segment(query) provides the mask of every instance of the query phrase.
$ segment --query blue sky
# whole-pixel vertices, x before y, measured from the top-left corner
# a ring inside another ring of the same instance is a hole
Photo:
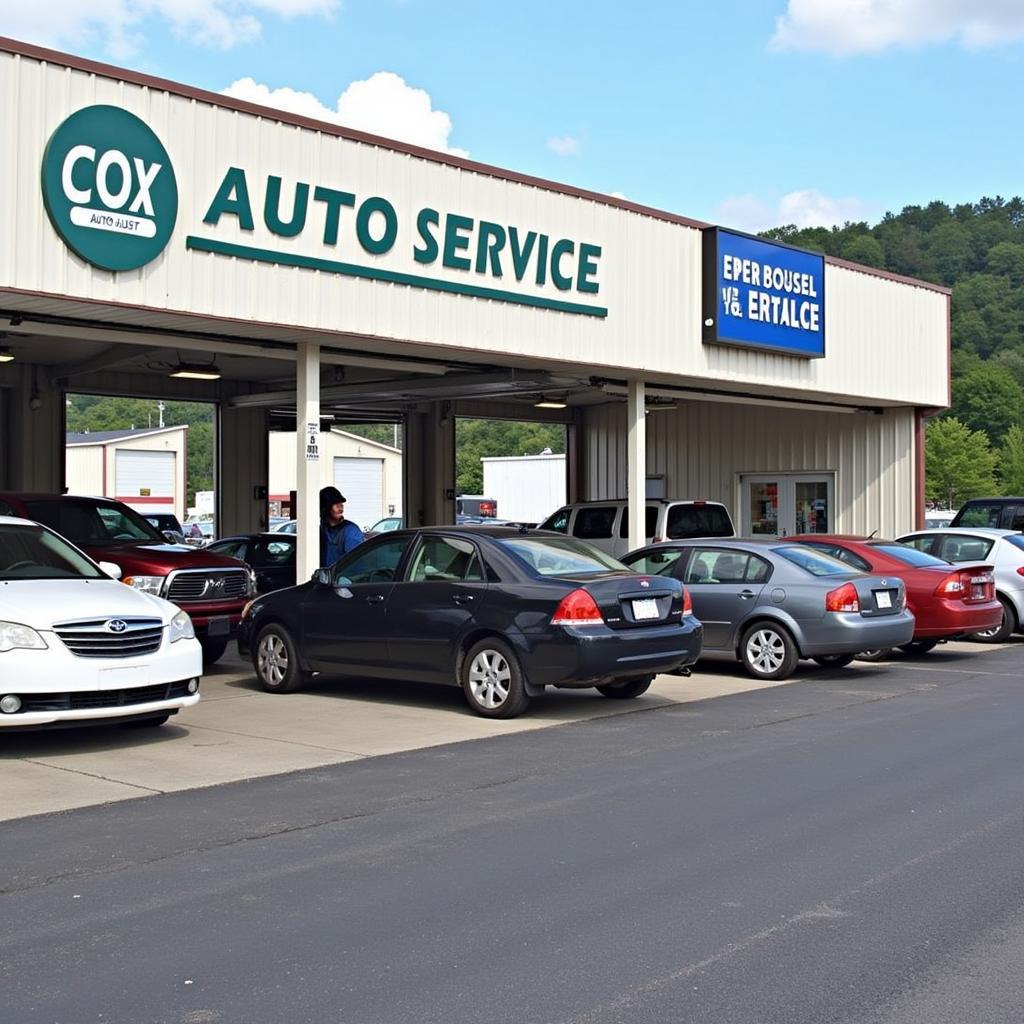
[[[878,219],[886,211],[939,198],[952,203],[1023,192],[1018,104],[1024,60],[1024,4],[1011,0],[685,0],[624,5],[606,0],[497,3],[456,0],[64,0],[0,0],[0,33],[198,86],[337,119],[359,127],[672,211],[749,230],[787,223],[809,224]]]

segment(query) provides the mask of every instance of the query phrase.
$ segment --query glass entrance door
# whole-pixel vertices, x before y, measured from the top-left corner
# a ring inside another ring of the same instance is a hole
[[[762,474],[741,476],[741,534],[749,536],[766,535],[785,537],[795,534],[834,532],[834,474],[795,474]]]

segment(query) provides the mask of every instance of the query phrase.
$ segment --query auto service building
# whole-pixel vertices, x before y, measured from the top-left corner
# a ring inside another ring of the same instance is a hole
[[[368,421],[404,423],[404,514],[410,524],[454,521],[454,423],[460,415],[544,420],[568,426],[568,493],[572,500],[632,495],[630,539],[642,539],[642,497],[652,477],[669,497],[703,497],[726,502],[742,532],[842,531],[893,535],[917,525],[923,514],[923,417],[949,403],[949,292],[942,288],[760,240],[634,203],[364,134],[10,40],[0,40],[0,131],[5,157],[0,175],[0,345],[0,376],[0,489],[58,491],[65,486],[64,411],[68,392],[207,401],[217,405],[218,526],[223,533],[259,529],[267,515],[269,430],[294,429],[300,526],[315,522],[322,424]],[[300,529],[300,574],[316,567],[316,530]]]

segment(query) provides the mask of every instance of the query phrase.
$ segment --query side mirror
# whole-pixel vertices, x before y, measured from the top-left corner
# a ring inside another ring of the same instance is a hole
[[[332,585],[332,580],[330,570],[323,568],[319,568],[311,575],[311,580],[319,585],[330,586]]]
[[[115,563],[107,561],[101,561],[97,563],[100,569],[109,577],[115,580],[119,580],[122,575],[121,567]]]

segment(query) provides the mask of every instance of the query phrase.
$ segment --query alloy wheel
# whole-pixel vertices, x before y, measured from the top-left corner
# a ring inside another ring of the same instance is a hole
[[[267,685],[275,687],[280,686],[287,676],[289,664],[288,650],[281,637],[274,633],[268,633],[260,640],[257,652],[258,671],[262,679]]]
[[[498,651],[491,649],[484,649],[477,653],[470,665],[468,673],[468,681],[473,698],[481,707],[492,710],[501,706],[508,698],[511,679],[511,669],[505,657]]]
[[[751,634],[747,641],[746,650],[748,661],[755,670],[765,674],[778,671],[783,664],[786,654],[785,640],[774,630],[766,629],[760,629]]]

